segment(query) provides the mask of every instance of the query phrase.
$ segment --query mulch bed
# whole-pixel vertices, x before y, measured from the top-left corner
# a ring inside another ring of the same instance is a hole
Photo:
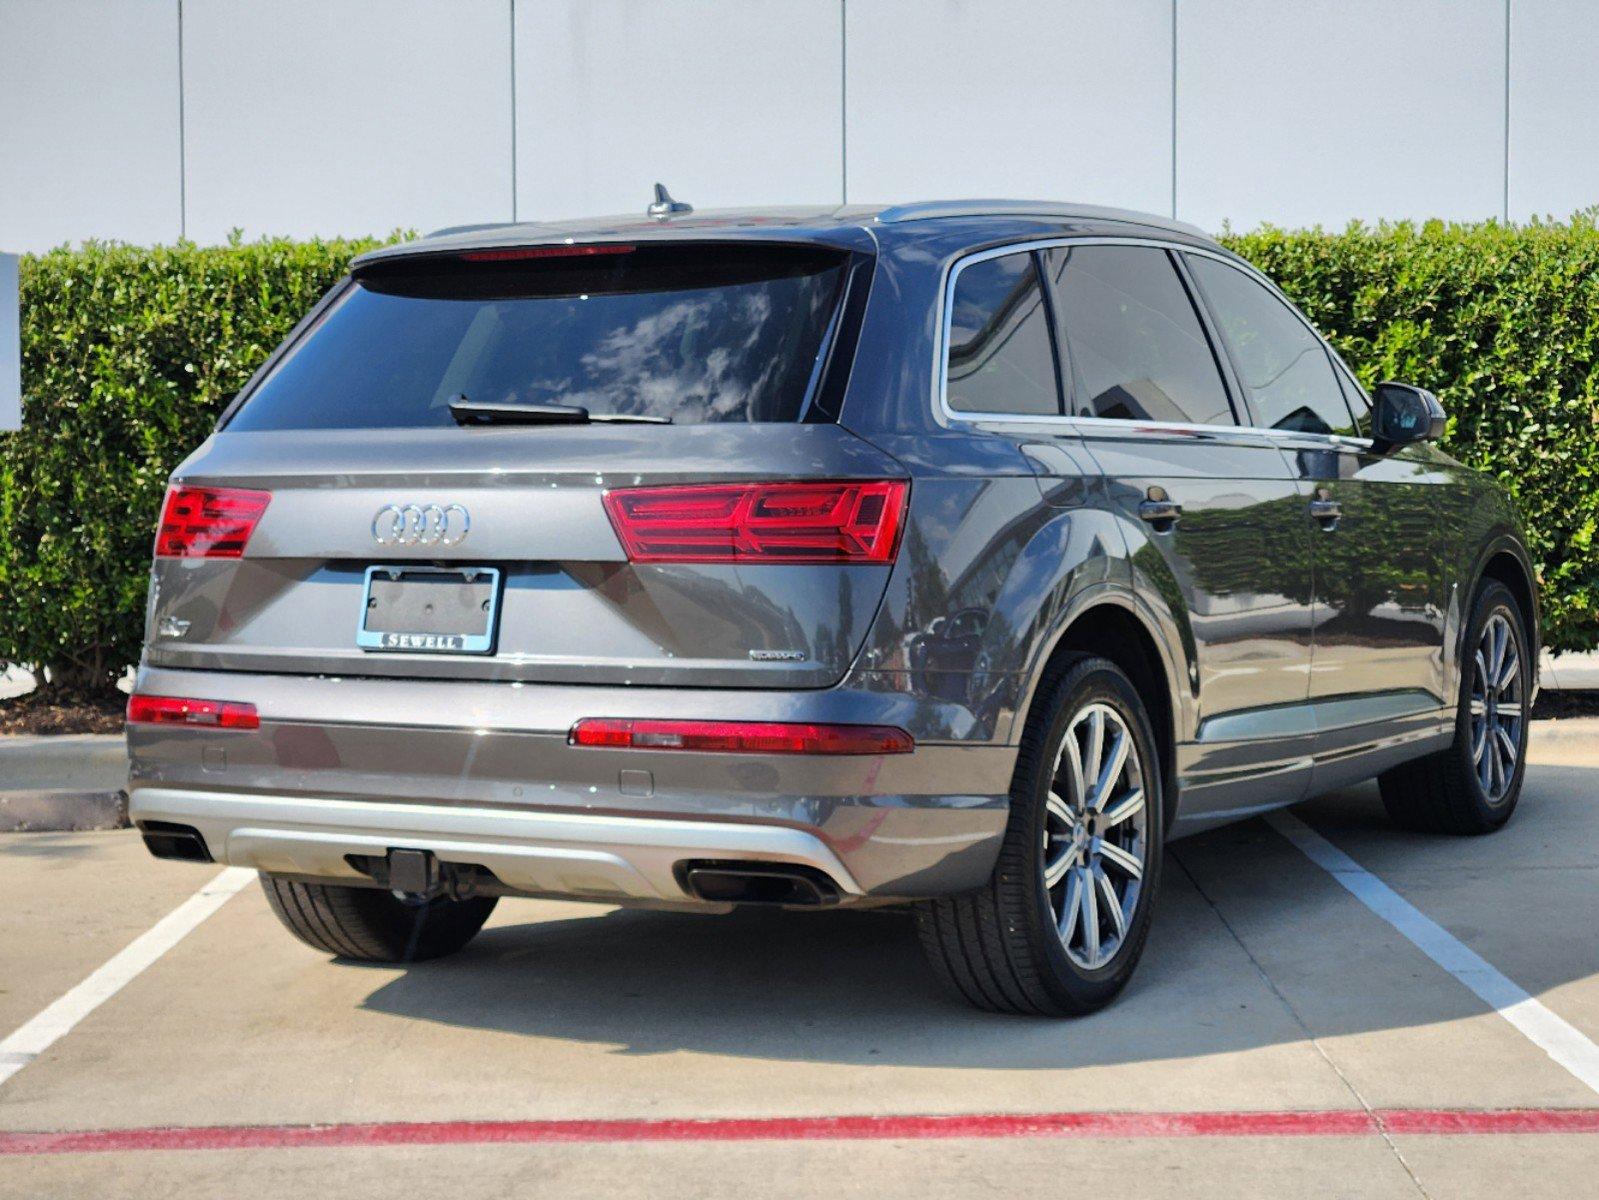
[[[1599,716],[1599,690],[1557,689],[1544,688],[1540,693],[1532,713],[1534,719]]]
[[[36,692],[0,702],[0,735],[31,734],[120,734],[124,727],[126,697],[120,692],[91,695],[56,695]]]

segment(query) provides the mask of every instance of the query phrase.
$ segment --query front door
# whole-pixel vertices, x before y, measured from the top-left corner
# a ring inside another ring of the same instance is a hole
[[[1311,660],[1311,541],[1303,524],[1301,492],[1272,436],[1238,425],[1216,349],[1171,254],[1161,247],[1086,243],[1046,252],[1068,381],[1069,410],[1120,511],[1138,584],[1156,609],[1172,614],[1184,647],[1198,719],[1192,737],[1177,747],[1182,824],[1295,798],[1307,783],[1315,732],[1306,708]]]
[[[1444,686],[1442,651],[1446,605],[1437,554],[1436,484],[1443,481],[1425,449],[1382,456],[1362,435],[1365,401],[1317,335],[1290,306],[1252,276],[1218,259],[1192,254],[1188,262],[1227,344],[1257,424],[1275,431],[1282,455],[1304,498],[1298,519],[1314,546],[1314,649],[1309,693],[1318,729],[1318,758],[1329,764],[1435,724]],[[1338,773],[1318,775],[1318,787]]]

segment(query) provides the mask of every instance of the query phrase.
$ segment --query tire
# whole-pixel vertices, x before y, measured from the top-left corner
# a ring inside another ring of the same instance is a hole
[[[1378,777],[1381,796],[1388,814],[1399,826],[1413,831],[1459,835],[1480,835],[1499,829],[1509,820],[1518,801],[1524,775],[1531,691],[1531,665],[1524,617],[1513,594],[1501,583],[1489,580],[1478,590],[1462,644],[1461,681],[1453,743],[1438,753],[1392,768]],[[1488,667],[1495,661],[1490,630],[1507,634],[1506,649],[1499,659],[1499,683],[1485,699],[1479,651]],[[1478,724],[1483,726],[1482,752],[1478,754]]]
[[[1044,685],[1024,730],[1010,793],[1010,815],[997,863],[988,883],[976,892],[922,902],[917,907],[917,931],[935,973],[947,987],[977,1007],[990,1011],[1058,1017],[1089,1014],[1111,1002],[1128,982],[1142,952],[1160,882],[1164,842],[1161,760],[1148,716],[1133,685],[1117,665],[1098,656],[1075,655],[1063,662]],[[1107,804],[1095,796],[1096,788],[1076,785],[1066,738],[1071,733],[1079,761],[1091,766],[1096,718],[1107,750],[1123,734],[1129,753],[1119,773],[1109,781]],[[1118,902],[1121,932],[1105,895],[1103,878]],[[1090,901],[1081,900],[1084,883],[1089,880]],[[1046,868],[1057,882],[1046,883]]]
[[[261,873],[260,880],[271,908],[286,928],[308,946],[336,956],[362,962],[405,963],[429,960],[452,954],[466,945],[477,933],[496,905],[497,897],[475,897],[459,901],[441,897],[418,904],[409,903],[382,889],[296,882]]]

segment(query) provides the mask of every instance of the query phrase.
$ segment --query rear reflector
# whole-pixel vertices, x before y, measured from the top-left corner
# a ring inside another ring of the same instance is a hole
[[[243,730],[259,729],[259,717],[254,705],[249,703],[135,694],[129,697],[126,719],[131,724],[153,724]]]
[[[157,537],[155,553],[157,557],[240,557],[271,497],[269,492],[230,488],[178,487],[168,490]]]
[[[619,489],[605,493],[604,504],[630,561],[648,563],[686,562],[891,563],[896,556],[908,489],[905,480],[710,484]]]
[[[899,727],[837,724],[612,719],[592,718],[578,721],[570,731],[569,742],[574,746],[732,753],[863,755],[909,753],[915,748],[913,738]]]
[[[463,261],[474,262],[509,261],[600,256],[628,254],[636,250],[633,244],[602,243],[586,245],[563,245],[472,251],[461,253],[460,257]]]

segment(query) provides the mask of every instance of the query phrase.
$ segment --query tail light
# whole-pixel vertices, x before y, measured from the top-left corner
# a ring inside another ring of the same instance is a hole
[[[156,541],[156,557],[240,557],[271,497],[269,492],[242,489],[175,486],[167,494]]]
[[[646,563],[687,562],[892,563],[897,552],[909,486],[904,480],[714,484],[631,488],[608,491],[604,498],[607,512],[630,561]]]
[[[589,718],[576,722],[568,739],[573,746],[738,753],[841,755],[870,755],[908,753],[914,749],[914,741],[905,730],[886,726],[833,724]]]
[[[126,716],[127,723],[167,725],[243,730],[259,729],[259,718],[255,706],[249,703],[135,694],[129,697]]]

